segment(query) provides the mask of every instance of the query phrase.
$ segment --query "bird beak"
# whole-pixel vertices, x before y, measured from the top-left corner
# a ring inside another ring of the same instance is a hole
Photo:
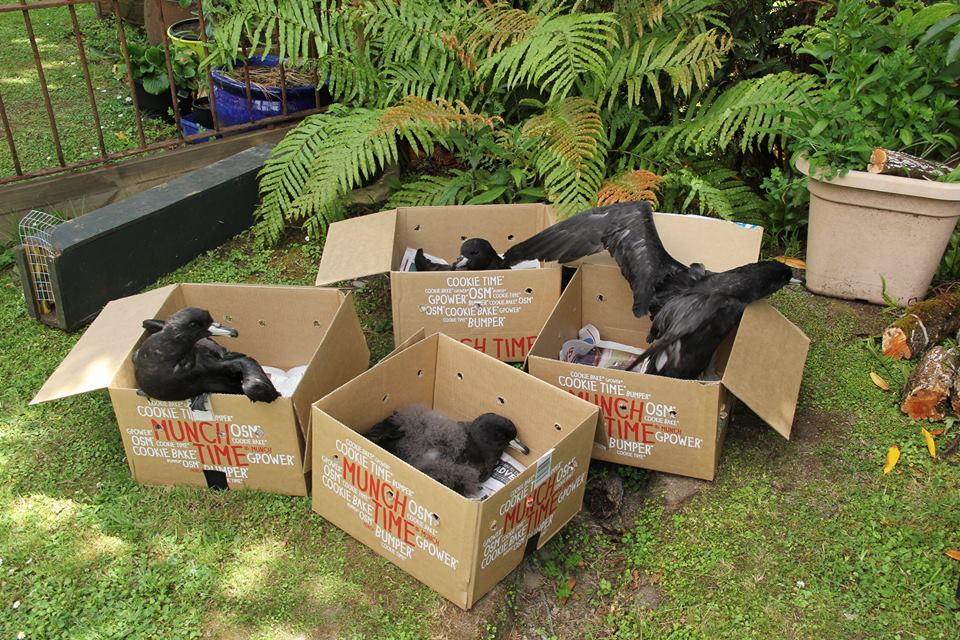
[[[463,269],[467,264],[468,260],[464,255],[459,255],[453,266],[457,269]]]
[[[525,455],[527,455],[530,453],[530,449],[525,445],[517,438],[515,438],[508,443],[508,446],[521,452]]]
[[[212,335],[235,337],[239,335],[237,330],[231,327],[228,327],[214,321],[208,328],[208,332]]]
[[[789,280],[789,284],[803,285],[803,281],[800,279],[794,277]]]

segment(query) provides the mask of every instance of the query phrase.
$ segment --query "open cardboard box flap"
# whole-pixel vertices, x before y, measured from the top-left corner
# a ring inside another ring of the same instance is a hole
[[[108,303],[32,400],[32,405],[108,387],[145,331],[139,321],[131,323],[131,319],[153,318],[178,285],[174,284],[143,293],[127,297]]]
[[[722,378],[723,384],[760,417],[784,437],[789,440],[804,367],[810,340],[805,334],[765,301],[757,301],[747,307],[740,322]]]
[[[391,272],[397,221],[397,209],[362,216],[338,222],[329,227],[315,284],[321,286],[345,280]]]
[[[395,356],[414,345],[425,339],[426,335],[425,329],[421,328],[408,338],[395,347],[391,352],[381,359],[381,362],[385,361]]]

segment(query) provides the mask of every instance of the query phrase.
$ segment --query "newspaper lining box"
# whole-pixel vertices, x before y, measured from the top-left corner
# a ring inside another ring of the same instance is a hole
[[[399,345],[422,328],[427,334],[441,332],[505,362],[522,362],[560,294],[561,269],[555,263],[536,269],[442,272],[410,272],[398,270],[406,250],[422,248],[428,253],[450,261],[457,256],[463,239],[483,237],[500,253],[549,226],[555,221],[551,208],[543,204],[447,206],[402,208],[366,215],[332,224],[329,229],[316,281],[319,286],[381,273],[390,273],[394,339]]]
[[[439,333],[423,338],[420,332],[380,363],[313,405],[313,510],[464,609],[468,609],[519,564],[526,555],[543,546],[582,507],[591,443],[599,415],[597,408]],[[365,439],[362,433],[400,407],[420,403],[458,420],[471,420],[484,412],[495,412],[514,420],[521,440],[532,450],[526,455],[509,451],[526,468],[497,492],[482,501],[466,499]]]
[[[351,296],[335,290],[307,287],[207,284],[176,284],[109,302],[31,402],[44,402],[108,387],[131,474],[143,484],[212,486],[240,489],[248,488],[293,495],[306,495],[309,461],[304,458],[304,443],[309,434],[310,403],[368,368],[369,354]],[[216,338],[224,347],[252,356],[262,364],[286,368],[309,365],[291,397],[281,397],[271,403],[252,402],[243,395],[210,394],[209,412],[193,412],[188,401],[166,402],[139,396],[130,356],[147,334],[140,324],[145,318],[165,318],[187,305],[207,309],[215,319],[238,329],[238,338]]]

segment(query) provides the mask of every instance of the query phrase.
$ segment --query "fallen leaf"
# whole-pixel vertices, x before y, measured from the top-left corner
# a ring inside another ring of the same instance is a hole
[[[120,131],[115,131],[114,136],[119,140],[123,142],[129,142],[129,138],[128,137],[124,132]]]
[[[659,572],[652,574],[648,579],[651,584],[657,584],[661,581],[662,577],[662,572]]]
[[[566,583],[567,589],[571,591],[572,592],[577,582],[575,578],[571,577]]]
[[[773,259],[781,262],[793,268],[804,270],[806,269],[805,261],[799,258],[794,257],[782,256],[778,256]]]
[[[898,445],[893,445],[888,450],[886,457],[886,463],[883,469],[883,473],[887,474],[891,472],[897,464],[900,457],[900,449]]]
[[[880,375],[873,371],[870,371],[870,377],[874,384],[881,389],[885,391],[890,391],[890,386]]]
[[[932,430],[930,431],[931,435],[936,436],[942,435],[945,431],[942,427],[938,429]]]
[[[960,560],[960,550],[949,550],[945,551],[945,555],[946,555],[951,558],[956,560]]]
[[[926,442],[927,447],[931,457],[936,458],[936,445],[934,439],[932,435],[929,431],[924,428],[921,428],[921,431]]]

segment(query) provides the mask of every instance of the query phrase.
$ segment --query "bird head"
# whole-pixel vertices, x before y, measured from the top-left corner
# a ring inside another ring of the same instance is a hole
[[[761,290],[757,299],[768,296],[790,283],[793,279],[793,275],[790,267],[778,261],[770,260],[756,264],[761,285]]]
[[[179,339],[195,342],[213,335],[238,337],[238,330],[225,326],[215,321],[208,311],[193,307],[188,307],[177,312],[168,318],[163,327],[163,332],[168,335],[172,334]]]
[[[475,419],[471,424],[469,430],[473,438],[501,451],[508,446],[521,452],[526,456],[531,450],[518,439],[518,434],[515,424],[507,418],[494,413],[485,413]]]
[[[480,270],[485,269],[499,259],[499,255],[491,244],[486,240],[482,238],[471,238],[462,243],[460,250],[460,254],[454,264],[454,268],[458,270]]]

